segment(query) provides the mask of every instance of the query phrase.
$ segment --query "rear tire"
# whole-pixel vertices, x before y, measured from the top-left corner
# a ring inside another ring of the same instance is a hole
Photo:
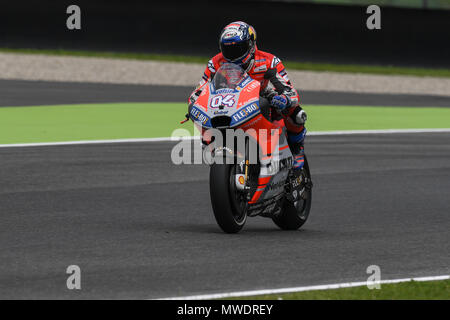
[[[306,221],[308,217],[311,208],[312,198],[312,188],[305,187],[305,193],[307,193],[307,198],[304,203],[300,209],[295,207],[294,203],[285,199],[282,210],[280,214],[272,218],[275,224],[280,228],[284,230],[296,230],[300,228]],[[304,179],[307,178],[311,180],[310,172],[307,160],[305,155],[305,161],[303,169],[304,171]]]
[[[242,229],[246,221],[247,217],[246,213],[240,208],[236,198],[236,189],[233,171],[236,165],[224,164],[213,164],[210,168],[210,196],[215,219],[222,230],[227,233],[237,233]]]

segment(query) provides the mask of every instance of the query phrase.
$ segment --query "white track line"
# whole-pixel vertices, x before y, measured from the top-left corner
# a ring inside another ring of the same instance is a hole
[[[326,135],[338,135],[361,134],[384,134],[407,133],[446,133],[450,132],[450,128],[437,128],[435,129],[386,129],[364,130],[355,130],[333,131],[322,131],[308,132],[307,135],[319,136]]]
[[[19,147],[29,147],[50,146],[73,145],[101,144],[129,143],[150,142],[159,142],[176,141],[185,140],[198,139],[198,136],[191,136],[193,137],[173,138],[169,137],[147,138],[120,139],[100,140],[91,140],[69,141],[55,142],[33,143],[7,144],[0,144],[0,148]]]
[[[188,140],[193,139],[199,139],[197,135],[192,137],[175,138],[171,137],[147,138],[123,139],[99,140],[65,141],[61,142],[27,143],[13,144],[0,144],[0,148],[21,147],[57,146],[66,145],[75,145],[98,144],[128,143],[151,142],[157,142],[178,141],[182,139]],[[307,133],[308,136],[346,135],[359,134],[385,134],[408,133],[450,133],[450,128],[441,128],[437,129],[393,129],[371,130],[358,130],[336,131],[316,131]]]
[[[445,275],[441,276],[436,276],[422,277],[410,278],[387,280],[383,280],[375,282],[355,282],[334,284],[310,286],[273,289],[231,292],[227,293],[222,293],[176,297],[172,297],[160,299],[158,300],[204,300],[219,299],[237,297],[245,297],[261,295],[266,295],[290,293],[317,290],[324,290],[344,288],[363,286],[367,285],[400,283],[403,282],[416,281],[420,282],[425,281],[433,281],[450,279],[450,275]]]

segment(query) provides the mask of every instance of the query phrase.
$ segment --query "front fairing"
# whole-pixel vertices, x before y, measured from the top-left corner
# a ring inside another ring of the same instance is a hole
[[[235,89],[224,88],[216,90],[210,81],[190,110],[190,117],[195,123],[205,129],[218,128],[216,129],[236,128],[249,121],[261,113],[259,102],[259,93],[260,83],[247,75]]]

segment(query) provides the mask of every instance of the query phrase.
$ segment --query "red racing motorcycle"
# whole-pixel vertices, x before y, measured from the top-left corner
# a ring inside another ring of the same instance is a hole
[[[223,231],[229,233],[238,233],[246,223],[247,217],[260,216],[271,218],[278,227],[285,230],[294,230],[299,228],[306,222],[311,208],[312,194],[312,180],[306,156],[303,168],[296,173],[293,169],[293,156],[288,144],[285,125],[282,118],[272,117],[275,113],[268,100],[260,96],[260,83],[252,78],[239,66],[227,62],[219,68],[212,80],[207,83],[196,101],[189,106],[187,119],[191,119],[200,131],[205,154],[210,155],[204,157],[210,165],[210,196],[215,219]]]

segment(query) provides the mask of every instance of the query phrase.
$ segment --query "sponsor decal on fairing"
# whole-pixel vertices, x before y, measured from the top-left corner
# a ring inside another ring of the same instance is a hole
[[[234,126],[237,125],[242,122],[247,121],[252,117],[259,113],[260,109],[258,103],[254,102],[241,109],[237,112],[232,115],[232,119],[230,125],[230,126]]]
[[[211,127],[211,123],[210,119],[205,113],[195,106],[193,106],[190,112],[190,117],[201,124],[202,126],[207,127]]]

